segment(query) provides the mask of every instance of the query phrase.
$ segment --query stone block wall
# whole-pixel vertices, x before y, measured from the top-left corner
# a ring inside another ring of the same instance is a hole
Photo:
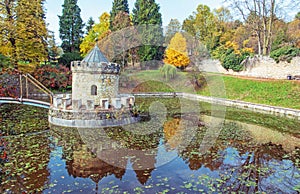
[[[199,69],[200,71],[221,73],[230,75],[247,76],[262,78],[285,79],[287,78],[287,75],[300,75],[300,57],[296,57],[290,62],[292,63],[285,62],[281,62],[277,63],[272,59],[268,57],[258,57],[254,59],[256,60],[252,60],[250,64],[246,65],[246,67],[244,71],[239,72],[235,72],[231,70],[227,70],[222,67],[221,63],[217,60],[207,59],[209,60],[203,60],[199,65]]]
[[[82,104],[87,104],[87,101],[94,101],[95,106],[96,105],[100,105],[100,99],[103,98],[113,98],[117,96],[118,94],[118,88],[119,76],[114,74],[104,74],[89,72],[73,72],[72,91],[72,99],[75,100],[82,100]],[[92,95],[92,86],[96,86],[97,88],[97,95]]]

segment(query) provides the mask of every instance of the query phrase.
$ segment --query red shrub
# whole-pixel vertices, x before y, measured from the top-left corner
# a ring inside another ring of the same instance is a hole
[[[48,88],[50,89],[54,89],[63,90],[68,88],[68,86],[71,86],[72,82],[72,76],[71,71],[66,67],[61,65],[57,66],[46,65],[39,67],[38,67],[34,73],[33,77],[34,76],[37,79],[44,85]]]

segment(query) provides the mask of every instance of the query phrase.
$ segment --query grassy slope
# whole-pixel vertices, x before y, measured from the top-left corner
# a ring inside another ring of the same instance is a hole
[[[218,96],[221,97],[225,97],[229,99],[238,100],[262,104],[286,107],[291,108],[300,109],[300,82],[291,81],[285,80],[257,80],[245,79],[229,76],[211,74],[207,74],[205,79],[210,80],[209,87],[205,86],[200,90],[197,93],[201,95],[210,96],[215,94],[211,94],[210,89],[219,90],[219,84],[224,84],[226,92],[226,96]],[[146,92],[169,92],[174,90],[184,92],[188,92],[187,90],[186,73],[180,72],[176,79],[172,81],[172,87],[170,88],[170,84],[164,84],[165,82],[158,70],[152,70],[150,71],[142,71],[132,74],[130,80],[137,80],[140,82],[147,80],[156,80],[156,82],[151,83],[149,81],[143,84],[143,87],[139,87],[135,90]]]
[[[250,102],[270,105],[286,107],[300,109],[300,82],[291,81],[285,80],[272,80],[268,81],[264,80],[258,80],[244,79],[235,77],[227,76],[222,76],[225,85],[226,91],[226,95],[228,99],[240,100]],[[207,87],[197,93],[204,95],[211,95]],[[216,79],[217,75],[209,75],[212,79]]]

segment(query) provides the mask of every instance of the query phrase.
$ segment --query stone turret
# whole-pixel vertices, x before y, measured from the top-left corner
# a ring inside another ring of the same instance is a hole
[[[118,98],[118,87],[119,81],[120,65],[109,62],[97,46],[95,46],[82,61],[78,61],[72,62],[71,66],[72,74],[72,100],[80,104],[85,105],[91,108],[90,105],[99,106],[104,108],[108,108],[108,106],[113,104],[118,106],[115,108],[120,108],[121,102],[112,101],[116,98]]]
[[[134,95],[118,94],[119,85],[120,65],[114,63],[110,63],[97,46],[95,46],[82,61],[75,61],[71,63],[72,79],[72,94],[59,94],[54,96],[52,105],[49,111],[49,122],[55,125],[75,127],[89,127],[114,126],[132,123],[139,120],[136,118],[132,117],[131,109],[135,101]]]

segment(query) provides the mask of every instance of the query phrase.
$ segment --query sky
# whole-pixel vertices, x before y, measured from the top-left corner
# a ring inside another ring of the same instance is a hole
[[[212,9],[218,8],[222,6],[223,0],[155,0],[160,6],[160,11],[162,15],[163,22],[163,26],[167,26],[170,20],[174,18],[178,19],[181,22],[194,12],[199,4],[203,4],[208,6]],[[99,21],[99,16],[104,12],[110,12],[112,7],[113,0],[78,0],[78,5],[81,9],[81,17],[86,24],[90,16],[97,24]],[[55,33],[55,38],[57,43],[60,44],[61,42],[59,38],[59,20],[58,15],[62,15],[62,6],[65,0],[47,0],[44,6],[46,11],[46,21],[48,24],[48,29]],[[135,0],[128,0],[130,11],[131,13],[134,6]]]

